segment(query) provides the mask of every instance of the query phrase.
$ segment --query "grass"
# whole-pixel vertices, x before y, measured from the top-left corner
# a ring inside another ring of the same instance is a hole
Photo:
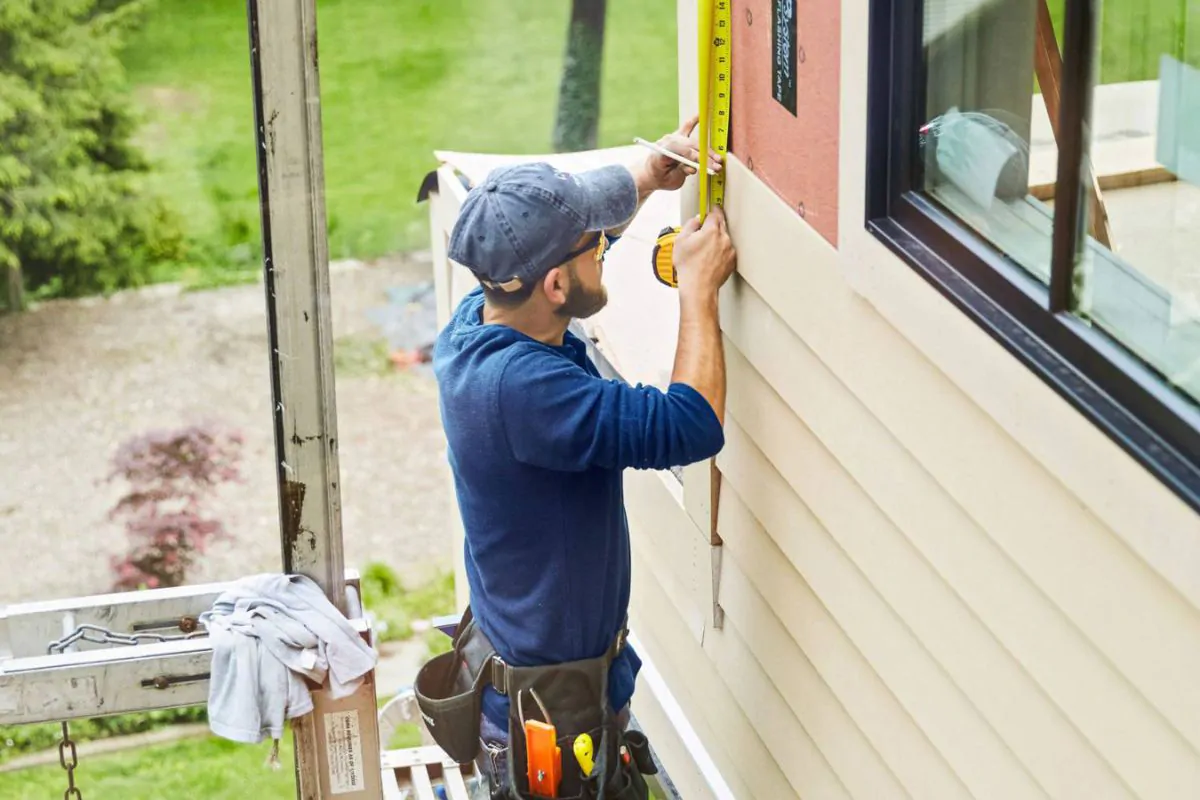
[[[292,800],[295,796],[293,751],[291,737],[286,735],[281,743],[282,770],[272,771],[264,766],[269,745],[253,746],[233,743],[217,738],[198,739],[90,758],[81,757],[75,780],[84,797],[94,800],[158,800],[164,798],[203,798],[207,800],[241,800],[252,797],[256,800]],[[62,767],[53,765],[0,775],[0,800],[38,800],[62,796],[66,783]]]
[[[125,714],[100,718],[77,720],[71,724],[72,739],[79,743],[145,732],[173,725],[207,722],[207,708],[194,707]],[[20,755],[56,747],[61,737],[61,729],[59,723],[42,723],[29,725],[0,726],[0,764]]]
[[[452,572],[441,573],[420,586],[405,588],[392,568],[378,562],[371,562],[363,570],[360,578],[365,608],[375,616],[375,630],[379,641],[396,641],[410,638],[415,633],[412,626],[415,621],[428,621],[438,616],[453,613],[455,600]],[[443,634],[433,629],[425,638],[432,649],[440,639],[449,641]]]
[[[433,149],[533,153],[549,151],[570,3],[539,0],[319,0],[321,91],[331,258],[368,258],[427,246],[427,222],[414,197],[423,175],[434,165]],[[192,265],[171,266],[172,276],[200,286],[234,282],[255,271],[258,217],[255,152],[244,4],[218,0],[159,0],[147,27],[132,41],[125,60],[148,121],[140,140],[159,169],[158,188],[172,195],[197,247]],[[609,0],[600,145],[624,144],[635,135],[655,137],[676,124],[675,0]]]
[[[280,747],[281,770],[273,771],[263,767],[268,745],[255,746],[231,743],[214,737],[151,747],[143,750],[82,759],[75,777],[84,797],[94,800],[159,800],[163,798],[202,798],[206,800],[293,800],[295,796],[293,741],[286,735]],[[60,796],[66,784],[63,770],[57,764],[13,773],[0,774],[0,800],[38,800]],[[398,727],[388,749],[397,749],[420,746],[420,737],[415,724]]]
[[[1200,7],[1192,0],[1110,0],[1103,4],[1098,32],[1100,55],[1097,78],[1102,84],[1158,79],[1160,57],[1166,54],[1193,65],[1200,65],[1200,36],[1187,36],[1189,26],[1200,23]],[[1064,21],[1064,0],[1047,0],[1057,37],[1061,47]]]
[[[386,340],[358,334],[340,337],[334,341],[334,361],[336,374],[339,378],[354,377],[375,377],[399,374],[390,360],[390,349]]]
[[[159,800],[166,797],[201,798],[208,800],[232,800],[253,797],[257,800],[291,799],[295,797],[293,774],[293,743],[289,733],[281,742],[280,756],[282,770],[274,772],[264,767],[269,745],[256,746],[232,743],[215,737],[152,746],[141,750],[90,757],[82,756],[75,776],[86,798],[131,800]],[[0,774],[0,800],[36,800],[60,796],[65,786],[65,775],[58,764]],[[420,730],[414,723],[399,726],[385,747],[390,750],[415,747],[421,744]],[[76,723],[73,728],[77,742],[104,737],[79,735],[87,723]],[[57,745],[57,726],[53,727],[52,744]]]

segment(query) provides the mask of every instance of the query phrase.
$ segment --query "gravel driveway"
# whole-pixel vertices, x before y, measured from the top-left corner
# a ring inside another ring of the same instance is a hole
[[[235,539],[214,545],[190,581],[228,580],[254,571],[277,571],[280,566],[263,290],[257,285],[191,293],[166,285],[101,299],[51,302],[23,315],[0,316],[0,603],[104,592],[112,586],[111,558],[127,549],[124,530],[106,518],[122,487],[103,483],[111,456],[122,440],[148,430],[209,420],[239,429],[245,437],[242,483],[224,486],[213,506]],[[346,564],[360,567],[371,559],[387,562],[413,581],[451,565],[444,520],[453,512],[433,379],[426,370],[388,371],[384,351],[376,368],[354,368],[338,374],[337,391]],[[379,330],[371,320],[388,301],[387,291],[424,282],[430,273],[426,262],[408,259],[371,264],[338,264],[332,269],[335,335],[346,349],[378,353]]]

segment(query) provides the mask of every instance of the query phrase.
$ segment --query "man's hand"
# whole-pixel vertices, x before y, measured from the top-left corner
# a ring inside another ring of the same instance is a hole
[[[726,386],[725,365],[720,326],[717,292],[734,271],[736,255],[727,231],[723,211],[718,207],[712,210],[701,227],[698,216],[689,220],[675,240],[673,256],[679,283],[680,309],[680,326],[672,382],[688,384],[709,403],[718,420],[724,422]]]
[[[709,213],[702,227],[698,216],[691,219],[684,225],[673,246],[673,262],[676,269],[681,297],[713,297],[735,270],[736,254],[727,231],[724,213],[720,207],[714,207]]]
[[[650,189],[671,191],[681,188],[689,175],[695,174],[696,170],[666,156],[656,153],[649,155],[645,164],[645,172]],[[661,138],[657,143],[661,147],[684,157],[696,163],[705,163],[700,159],[698,137],[698,116],[684,122],[679,129]],[[722,167],[720,156],[711,147],[707,163],[710,168],[719,171]]]

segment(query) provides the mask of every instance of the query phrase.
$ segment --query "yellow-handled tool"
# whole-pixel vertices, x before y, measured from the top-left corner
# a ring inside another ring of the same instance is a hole
[[[731,0],[699,0],[698,48],[699,120],[698,125],[700,158],[703,163],[711,149],[718,153],[723,163],[728,150],[731,112],[732,21]],[[680,228],[667,228],[659,234],[652,258],[655,276],[664,285],[675,288],[678,284],[673,262],[673,245]],[[699,181],[699,216],[702,224],[712,204],[725,206],[725,170],[710,176],[705,169],[696,174]]]
[[[594,767],[594,760],[593,741],[589,734],[583,733],[576,738],[573,745],[573,751],[582,773],[585,777],[590,776]]]

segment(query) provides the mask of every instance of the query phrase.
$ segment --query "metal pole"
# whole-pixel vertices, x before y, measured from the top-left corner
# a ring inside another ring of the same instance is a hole
[[[331,316],[316,45],[315,0],[249,0],[267,306],[284,569],[311,576],[339,608],[345,608]]]
[[[311,576],[336,606],[345,611],[345,597],[338,464],[334,375],[316,31],[316,0],[248,0],[248,10],[267,307],[283,561],[284,571]],[[321,797],[316,725],[311,716],[294,721],[298,797],[308,800]]]

